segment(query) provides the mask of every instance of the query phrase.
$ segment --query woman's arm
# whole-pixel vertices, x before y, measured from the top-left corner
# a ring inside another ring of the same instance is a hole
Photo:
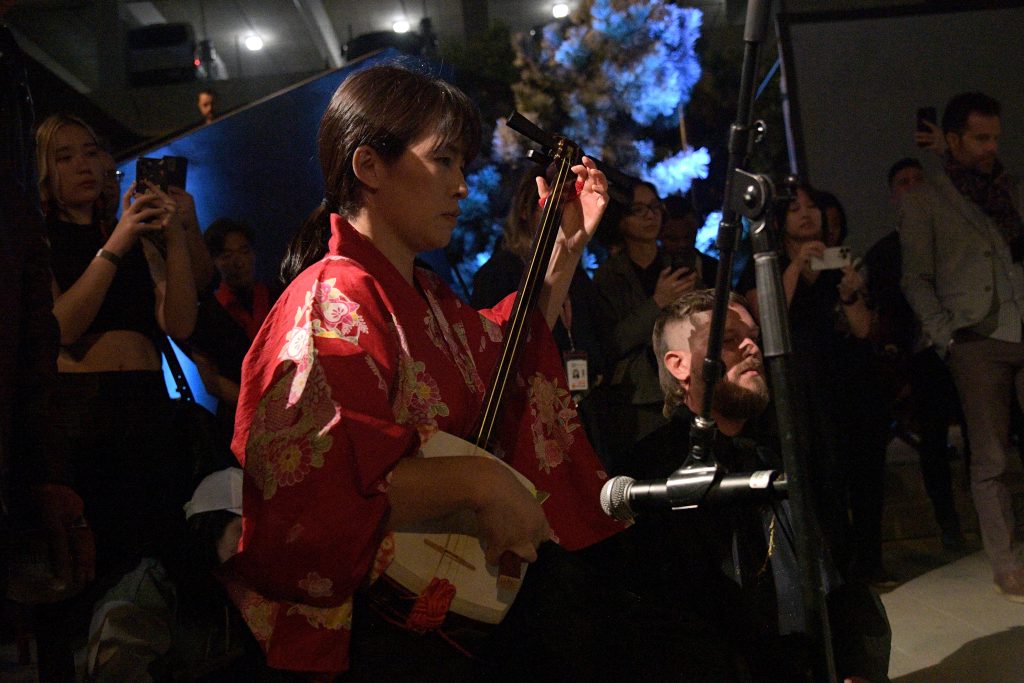
[[[844,275],[838,286],[840,303],[853,335],[861,340],[867,338],[871,332],[872,314],[865,301],[865,286],[863,280],[851,264],[843,268]]]
[[[153,188],[164,201],[165,214],[161,223],[166,243],[166,258],[162,258],[158,251],[151,244],[147,244],[146,253],[155,285],[156,301],[156,318],[162,330],[172,338],[183,339],[189,336],[194,329],[197,316],[197,302],[196,287],[191,268],[191,259],[181,219],[172,200],[165,194]]]
[[[172,186],[168,188],[168,194],[177,205],[178,211],[182,219],[190,258],[191,267],[197,291],[202,291],[212,282],[215,272],[215,266],[203,239],[198,220],[193,197],[183,189]]]
[[[607,181],[604,175],[588,157],[583,157],[581,164],[571,167],[576,174],[577,197],[563,207],[560,231],[555,243],[539,299],[539,307],[549,327],[553,328],[558,319],[574,273],[584,249],[596,230],[607,204]],[[538,178],[538,188],[541,198],[550,194],[544,178]]]
[[[117,270],[117,262],[133,248],[139,236],[162,229],[155,221],[165,213],[156,196],[144,195],[133,202],[131,198],[135,190],[134,183],[123,196],[122,216],[110,237],[104,245],[103,250],[110,253],[106,257],[98,255],[92,259],[80,277],[66,291],[61,292],[55,280],[52,285],[54,298],[53,312],[60,326],[60,342],[62,346],[70,345],[77,341],[93,322],[106,296]]]
[[[414,522],[441,517],[463,510],[470,510],[475,514],[478,524],[478,534],[486,550],[488,564],[497,565],[503,552],[510,551],[526,561],[536,561],[536,548],[551,537],[551,530],[540,504],[504,466],[488,458],[476,457],[403,458],[392,470],[388,492],[390,507],[389,530],[399,529]]]

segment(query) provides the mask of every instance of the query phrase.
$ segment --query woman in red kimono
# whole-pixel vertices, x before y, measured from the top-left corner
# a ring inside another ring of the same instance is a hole
[[[465,438],[472,430],[499,351],[513,296],[480,313],[462,303],[436,275],[413,264],[417,253],[442,247],[449,242],[467,188],[463,169],[477,153],[480,131],[477,110],[461,91],[437,79],[393,66],[376,66],[349,77],[335,93],[322,120],[317,144],[327,191],[323,205],[297,237],[290,262],[307,266],[284,292],[263,325],[244,364],[233,449],[245,468],[242,551],[226,567],[225,584],[272,667],[331,676],[350,669],[348,679],[455,678],[498,673],[515,678],[549,660],[567,672],[580,671],[572,653],[585,638],[578,629],[597,631],[597,620],[587,615],[580,626],[567,622],[552,595],[582,604],[592,599],[561,585],[560,570],[544,570],[545,556],[588,547],[620,529],[601,513],[597,496],[606,476],[582,432],[549,329],[556,320],[583,247],[594,232],[607,201],[605,177],[588,158],[575,167],[577,197],[566,205],[559,234],[535,319],[498,436],[497,455],[549,495],[541,505],[501,463],[478,457],[420,457],[422,448],[439,430]],[[421,636],[391,625],[363,603],[367,589],[386,570],[393,554],[392,532],[410,524],[463,511],[472,513],[489,565],[508,550],[534,565],[509,615],[476,652],[486,652],[484,665],[457,654],[445,641],[466,645],[444,625]]]

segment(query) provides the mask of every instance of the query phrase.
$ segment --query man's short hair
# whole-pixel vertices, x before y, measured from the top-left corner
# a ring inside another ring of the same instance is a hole
[[[698,214],[694,206],[685,198],[676,194],[666,196],[662,203],[666,219],[680,219],[692,216],[699,221]]]
[[[663,411],[666,418],[671,417],[677,406],[685,403],[686,393],[679,381],[667,369],[664,364],[664,356],[670,349],[665,338],[665,327],[671,323],[687,321],[697,314],[712,311],[715,298],[713,289],[699,289],[684,294],[662,309],[655,322],[652,334],[652,345],[658,366],[659,382],[665,397]],[[729,291],[729,305],[736,304],[747,308],[744,301],[736,292]],[[701,370],[692,368],[690,372],[698,372]]]
[[[216,258],[223,252],[225,239],[228,234],[235,233],[241,234],[251,245],[253,241],[252,230],[244,223],[228,218],[218,218],[209,225],[204,234],[204,238],[211,257]]]
[[[887,175],[888,185],[891,191],[896,175],[907,168],[916,168],[923,171],[923,167],[921,163],[918,159],[910,157],[906,157],[894,163],[890,168]]]
[[[202,95],[207,94],[216,99],[217,97],[217,93],[214,89],[210,88],[204,88],[198,92],[196,98],[197,102]]]
[[[984,116],[992,116],[999,117],[1001,113],[1001,106],[999,102],[986,94],[978,92],[965,92],[957,95],[950,99],[945,108],[942,120],[942,128],[944,133],[952,132],[961,135],[966,128],[968,119],[972,113]]]

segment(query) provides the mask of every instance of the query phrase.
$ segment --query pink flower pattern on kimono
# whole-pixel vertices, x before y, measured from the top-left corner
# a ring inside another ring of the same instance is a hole
[[[571,433],[580,427],[569,392],[540,373],[535,373],[528,381],[527,398],[533,420],[531,427],[535,453],[537,457],[539,468],[547,472],[563,463],[568,457],[568,450],[574,440]]]
[[[246,449],[246,470],[265,499],[273,498],[279,487],[299,485],[313,469],[323,467],[325,454],[332,446],[333,438],[329,432],[340,419],[340,407],[332,400],[323,370],[316,362],[309,373],[309,380],[298,402],[293,404],[285,400],[286,391],[295,384],[292,376],[297,371],[293,366],[274,384],[261,401],[250,428],[250,435]]]
[[[320,576],[317,572],[309,572],[306,577],[298,582],[300,588],[313,598],[318,598],[329,597],[333,595],[333,582],[328,578]]]
[[[284,344],[278,356],[280,360],[292,361],[296,366],[296,370],[289,392],[288,401],[290,405],[294,405],[303,393],[309,370],[316,358],[316,349],[313,341],[311,319],[310,315],[311,309],[312,294],[307,292],[303,306],[297,308],[294,327],[287,332]]]
[[[297,614],[305,617],[310,626],[317,628],[323,627],[329,630],[338,630],[342,629],[351,630],[353,605],[353,601],[351,597],[341,606],[323,608],[300,604],[292,604],[286,613],[289,617]]]
[[[368,327],[363,317],[358,313],[359,305],[335,287],[336,277],[321,281],[317,281],[314,285],[316,309],[317,316],[312,321],[313,332],[316,336],[342,339],[357,344],[360,334],[369,332]]]
[[[264,598],[255,592],[242,587],[236,584],[230,584],[227,588],[232,595],[253,635],[260,643],[267,643],[273,635],[274,627],[279,609],[278,605]]]
[[[398,424],[415,426],[423,442],[438,429],[436,416],[449,416],[449,407],[442,401],[438,384],[425,370],[425,364],[402,354],[399,361],[397,389],[392,408]]]

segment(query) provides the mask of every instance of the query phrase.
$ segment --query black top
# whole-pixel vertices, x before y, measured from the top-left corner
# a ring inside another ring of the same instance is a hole
[[[127,330],[139,332],[154,339],[159,329],[155,314],[155,297],[153,280],[141,244],[137,244],[124,255],[98,312],[84,334],[91,335],[113,330]],[[80,225],[58,220],[48,221],[47,229],[52,253],[53,274],[61,291],[67,291],[82,275],[106,240],[97,224]]]

